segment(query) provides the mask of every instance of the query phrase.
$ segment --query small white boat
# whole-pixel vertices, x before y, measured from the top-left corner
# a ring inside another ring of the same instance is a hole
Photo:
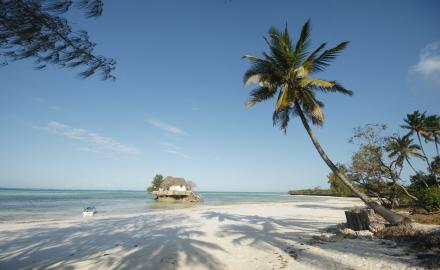
[[[83,216],[92,216],[97,213],[97,211],[95,207],[93,206],[88,206],[90,207],[86,207],[83,211]]]

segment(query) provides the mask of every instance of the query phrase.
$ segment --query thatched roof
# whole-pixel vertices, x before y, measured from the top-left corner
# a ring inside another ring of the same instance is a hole
[[[172,186],[188,186],[188,185],[184,178],[180,178],[168,176],[166,177],[165,177],[161,184],[160,188],[166,188]]]

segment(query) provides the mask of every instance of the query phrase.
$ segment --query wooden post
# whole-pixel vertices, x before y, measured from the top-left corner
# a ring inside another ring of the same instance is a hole
[[[356,231],[363,230],[368,230],[369,228],[370,222],[369,215],[373,213],[374,213],[372,209],[365,209],[355,208],[344,212],[346,213],[345,214],[347,222],[347,227],[348,227]]]

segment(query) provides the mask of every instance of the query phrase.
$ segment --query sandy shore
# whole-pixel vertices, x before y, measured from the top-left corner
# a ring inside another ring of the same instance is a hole
[[[106,217],[66,221],[29,223],[0,223],[0,269],[207,269],[403,269],[412,268],[417,259],[405,254],[404,249],[387,247],[378,240],[343,239],[335,242],[315,243],[311,242],[312,235],[319,235],[324,228],[345,221],[343,210],[356,205],[363,205],[356,199],[329,198],[323,202],[249,204],[212,207],[208,206],[175,210],[169,210],[133,216]]]

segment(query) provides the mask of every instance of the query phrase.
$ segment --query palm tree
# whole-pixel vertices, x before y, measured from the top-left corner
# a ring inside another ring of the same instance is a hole
[[[427,117],[426,118],[424,122],[424,133],[421,134],[425,138],[425,142],[429,141],[433,141],[435,145],[437,156],[433,158],[435,159],[430,163],[430,167],[431,172],[434,176],[435,177],[437,186],[440,188],[440,183],[437,181],[439,173],[438,164],[440,158],[438,145],[440,138],[440,116],[436,115],[431,115]]]
[[[410,133],[402,137],[398,136],[391,136],[388,141],[386,148],[386,151],[389,152],[389,157],[395,160],[396,164],[401,167],[403,167],[403,163],[405,160],[417,175],[417,172],[411,163],[409,159],[412,157],[424,158],[422,154],[419,153],[420,149],[419,145],[413,143],[413,139],[410,138]],[[423,182],[427,188],[428,186],[424,180]]]
[[[440,142],[440,116],[436,115],[431,115],[427,117],[426,118],[424,122],[424,129],[425,133],[421,135],[425,138],[425,141],[430,141],[434,142],[437,154],[438,157],[440,155],[438,145]]]
[[[440,174],[440,156],[436,156],[432,162],[431,165],[432,168],[434,173],[438,174],[436,175]]]
[[[283,32],[275,28],[270,28],[268,38],[264,38],[269,48],[269,53],[263,52],[263,58],[249,55],[243,56],[253,64],[244,74],[244,85],[257,84],[256,88],[250,93],[250,99],[245,106],[250,107],[257,103],[276,97],[277,99],[273,116],[274,125],[278,124],[286,134],[288,123],[291,117],[299,116],[318,153],[333,172],[349,189],[379,214],[392,224],[398,224],[408,221],[405,217],[389,210],[380,205],[354,187],[350,182],[328,157],[315,137],[309,125],[309,121],[316,125],[322,125],[324,120],[323,103],[317,99],[316,94],[331,92],[352,95],[352,92],[335,81],[320,79],[309,76],[324,70],[349,43],[343,42],[333,48],[324,50],[325,42],[312,52],[308,51],[310,44],[310,24],[308,20],[303,27],[298,41],[294,44],[288,32],[287,25]]]
[[[406,119],[403,121],[407,124],[405,125],[401,125],[402,128],[407,129],[409,130],[408,135],[413,135],[415,132],[418,139],[420,147],[424,157],[423,159],[426,161],[429,171],[431,171],[431,169],[430,164],[422,143],[421,139],[421,135],[426,136],[430,133],[425,130],[426,124],[426,113],[421,113],[417,110],[411,114],[407,114]]]

